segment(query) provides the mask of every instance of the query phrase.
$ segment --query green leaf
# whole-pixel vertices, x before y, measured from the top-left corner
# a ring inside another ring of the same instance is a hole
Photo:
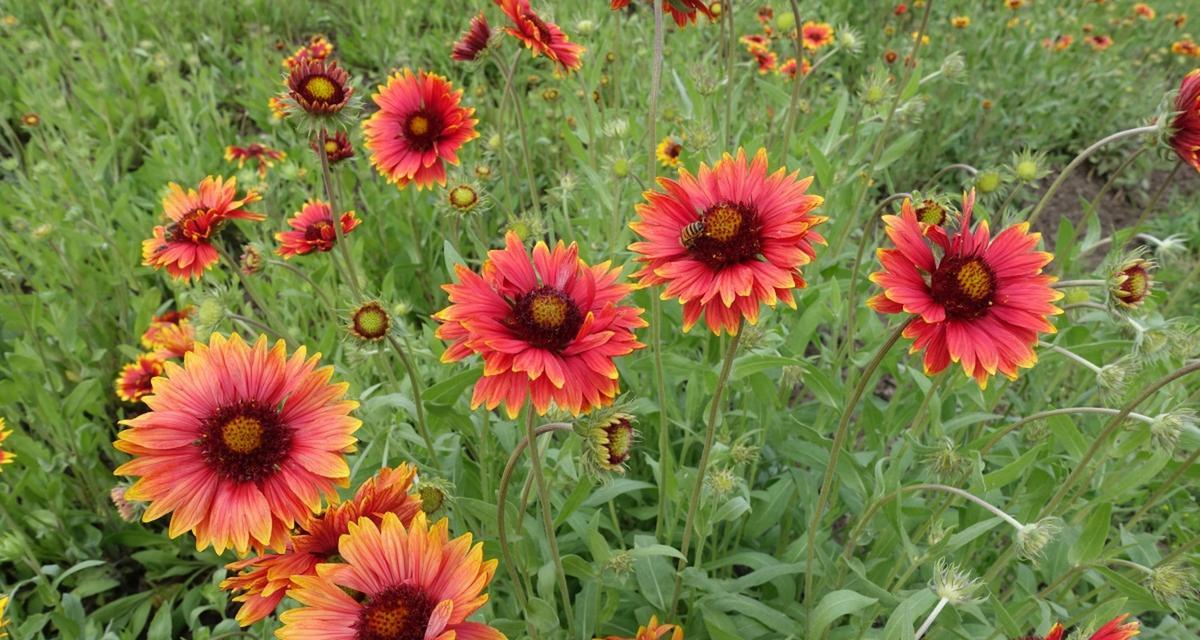
[[[814,610],[813,616],[809,622],[806,638],[817,639],[823,637],[826,631],[833,622],[843,616],[852,614],[878,602],[877,599],[868,597],[851,590],[840,590],[826,594]]]
[[[1103,502],[1094,509],[1089,516],[1076,543],[1070,546],[1068,557],[1071,563],[1075,565],[1091,562],[1099,558],[1104,548],[1110,527],[1112,506],[1110,502]]]

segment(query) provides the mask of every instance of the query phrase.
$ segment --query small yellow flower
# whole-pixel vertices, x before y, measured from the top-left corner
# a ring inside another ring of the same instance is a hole
[[[672,136],[667,136],[661,140],[656,149],[656,156],[662,166],[673,168],[679,165],[683,149],[682,142],[678,137]]]
[[[969,26],[971,21],[969,17],[964,15],[959,15],[951,18],[951,22],[952,26],[958,29],[964,29]]]

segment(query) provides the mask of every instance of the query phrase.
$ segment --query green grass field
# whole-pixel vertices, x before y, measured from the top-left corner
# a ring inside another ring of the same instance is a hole
[[[532,0],[537,17],[517,24],[489,0],[183,3],[8,0],[0,13],[0,325],[0,639],[352,638],[356,639],[601,638],[1043,640],[1060,621],[1071,639],[1128,640],[1100,626],[1127,613],[1147,640],[1200,636],[1200,436],[1195,413],[1200,392],[1200,159],[1200,98],[1175,102],[1186,74],[1200,65],[1200,9],[1190,0],[1108,1],[634,0],[616,11],[604,0]],[[236,197],[265,218],[221,220],[210,200],[170,220],[171,182],[195,190],[207,176],[236,177]],[[273,552],[310,563],[271,574],[279,597],[250,622],[227,581]],[[333,104],[345,89],[310,67],[284,61],[319,35],[349,77],[353,100],[335,116],[308,113],[298,99]],[[142,249],[159,224],[166,241],[207,253],[214,264],[196,279],[177,278]],[[335,213],[354,210],[357,227],[295,226],[304,255],[280,255],[278,237],[311,200],[333,201]],[[318,355],[330,378],[227,346],[232,334]],[[462,96],[414,93],[376,101],[390,75],[408,69],[439,74]],[[549,22],[585,48],[578,69],[531,52],[507,28],[560,45]],[[480,11],[492,30],[477,61],[454,61],[450,53]],[[390,181],[373,166],[398,148],[418,150],[400,166],[446,167],[445,185],[396,168]],[[320,128],[345,131],[355,154],[323,170]],[[621,271],[609,282],[567,254],[525,260],[537,242],[577,244],[578,261]],[[269,167],[227,160],[227,147],[256,144],[285,153]],[[151,353],[137,398],[119,396],[122,368]],[[152,339],[163,314],[188,309],[179,344]],[[762,149],[773,179],[721,158]],[[990,226],[991,253],[960,235],[971,197],[973,229]],[[731,322],[719,333],[683,311],[698,305]],[[292,74],[290,112],[278,118],[268,100],[287,95]],[[471,406],[496,381],[495,409]],[[670,13],[691,8],[696,19],[679,28]],[[899,219],[905,199],[918,208],[919,221]],[[394,496],[362,497],[395,481]],[[674,256],[644,269],[657,249]]]

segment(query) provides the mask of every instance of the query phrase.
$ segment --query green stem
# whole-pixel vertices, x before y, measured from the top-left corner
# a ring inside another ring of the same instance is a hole
[[[422,399],[422,384],[418,372],[406,350],[396,337],[390,334],[387,337],[388,341],[400,358],[406,370],[412,390],[418,431],[423,439],[431,457],[431,465],[438,467],[438,460],[436,450],[427,426]]]
[[[511,64],[506,66],[495,52],[495,61],[505,78],[505,90],[512,103],[519,134],[525,169],[526,177],[529,185],[533,207],[536,216],[541,219],[542,215],[539,191],[534,173],[532,157],[529,148],[527,132],[522,105],[515,92],[513,79],[521,51],[517,51]]]
[[[1063,170],[1043,195],[1031,213],[1028,221],[1031,225],[1036,221],[1051,198],[1060,187],[1072,171],[1098,150],[1109,143],[1129,137],[1153,132],[1157,130],[1157,125],[1151,125],[1125,130],[1106,137],[1087,148],[1074,158]]]
[[[801,71],[803,52],[798,26],[796,30],[797,36],[793,38],[796,65],[795,74],[792,79],[791,93],[785,119],[784,130],[782,134],[780,163],[786,163],[790,150],[790,143],[791,131],[795,124],[796,113],[798,106],[801,86],[806,76]],[[795,21],[799,24],[800,14],[797,0],[789,0],[792,13]]]
[[[1026,425],[1043,419],[1060,415],[1081,414],[1095,414],[1113,416],[1122,413],[1117,409],[1098,407],[1068,407],[1038,412],[1020,419],[1006,426],[995,433],[979,450],[981,457],[985,455],[1008,434]],[[1140,414],[1131,412],[1127,416],[1148,423],[1153,422],[1153,418]]]
[[[1185,162],[1180,159],[1175,165],[1140,213],[1136,221],[1131,228],[1132,230],[1125,242],[1126,246],[1131,238],[1132,239],[1141,228],[1150,213],[1158,203],[1182,167],[1185,166]]]
[[[830,455],[817,499],[817,503],[810,520],[807,535],[804,598],[806,611],[811,615],[816,538],[816,531],[826,507],[832,508],[836,502],[830,497],[838,460],[848,434],[851,416],[872,377],[887,354],[900,338],[903,332],[916,317],[912,317],[894,329],[864,369],[850,397],[845,404],[831,447]]]
[[[323,127],[319,132],[318,153],[321,162],[322,180],[331,211],[331,221],[335,232],[336,244],[345,266],[348,282],[357,302],[361,301],[363,297],[355,267],[345,240],[341,222],[341,215],[336,191],[333,186],[328,157],[325,146],[327,139],[326,131]]]
[[[739,320],[738,330],[734,333],[728,344],[720,373],[715,386],[709,410],[704,443],[696,473],[693,481],[688,510],[682,535],[681,554],[677,567],[669,619],[675,618],[682,587],[682,573],[687,563],[687,558],[694,531],[695,519],[701,499],[704,478],[709,461],[715,437],[718,414],[722,404],[723,391],[727,383],[742,335],[743,323]],[[699,553],[695,562],[699,564]]]
[[[567,582],[556,535],[549,492],[542,471],[540,456],[536,444],[537,433],[534,426],[535,413],[528,402],[525,409],[527,439],[531,444],[528,448],[532,474],[537,488],[543,524],[556,572],[570,636],[574,636],[575,620]]]
[[[727,39],[726,41],[724,115],[722,122],[722,139],[727,149],[732,147],[732,118],[733,86],[734,76],[733,72],[735,51],[736,34],[734,30],[734,0],[725,0],[725,14]],[[656,34],[658,27],[658,23],[661,19],[661,4],[660,0],[655,0],[656,8]],[[651,144],[655,143],[652,138]]]
[[[941,177],[953,170],[961,170],[966,172],[973,177],[979,173],[978,169],[968,164],[960,163],[955,163],[946,166],[939,170],[923,184],[920,190],[923,192],[928,191],[930,187],[934,185]]]
[[[1108,281],[1101,279],[1077,279],[1075,280],[1061,280],[1052,284],[1052,288],[1059,289],[1063,289],[1073,287],[1102,286],[1108,286]]]
[[[1166,495],[1179,479],[1187,472],[1200,456],[1200,448],[1197,448],[1189,457],[1185,459],[1166,481],[1161,484],[1149,497],[1142,501],[1142,505],[1129,519],[1124,525],[1126,529],[1133,530],[1134,526],[1155,506],[1162,497]]]

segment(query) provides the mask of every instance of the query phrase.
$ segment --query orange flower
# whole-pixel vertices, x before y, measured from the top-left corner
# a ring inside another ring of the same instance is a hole
[[[344,399],[347,383],[329,384],[333,367],[317,368],[319,355],[308,358],[302,346],[289,358],[282,340],[269,349],[265,336],[249,347],[236,333],[229,338],[214,333],[208,345],[198,344],[181,365],[165,363],[165,375],[155,383],[153,393],[142,398],[151,411],[121,422],[124,427],[113,446],[134,458],[117,468],[114,474],[139,478],[125,493],[126,500],[149,502],[142,520],[148,522],[172,513],[168,533],[171,539],[189,531],[195,534],[198,551],[212,545],[218,554],[231,547],[243,555],[250,549],[282,548],[292,526],[319,509],[322,496],[335,497],[335,485],[344,484],[350,472],[343,454],[354,447],[360,421],[348,415],[358,404]]]
[[[394,638],[440,640],[505,640],[504,634],[485,624],[466,620],[489,600],[485,590],[495,573],[496,560],[483,560],[483,543],[473,545],[470,533],[450,541],[446,518],[430,527],[424,513],[418,513],[407,527],[395,513],[386,513],[379,524],[367,517],[351,523],[337,545],[341,562],[318,565],[315,575],[296,576],[289,595],[304,606],[280,614],[283,625],[275,634],[281,640],[381,640]]]
[[[747,51],[752,54],[758,51],[765,51],[769,49],[771,43],[770,38],[762,34],[750,34],[739,37],[739,41],[745,46]]]
[[[720,15],[722,8],[719,2],[714,2],[711,7],[702,0],[664,0],[663,9],[665,13],[670,15],[679,27],[684,27],[690,22],[694,24],[700,12],[711,20],[715,20]],[[629,5],[630,0],[611,0],[610,5],[611,9],[616,10],[623,9]],[[646,0],[652,4],[654,0]]]
[[[801,30],[802,42],[804,47],[811,50],[817,50],[834,42],[834,35],[833,28],[827,23],[819,23],[812,21],[808,21],[803,24]]]
[[[810,62],[806,59],[802,58],[799,65],[797,65],[795,58],[788,58],[783,64],[778,67],[777,72],[781,75],[785,76],[790,79],[795,77],[798,70],[802,75],[806,76],[811,73],[812,67]]]
[[[118,398],[126,402],[133,403],[140,401],[142,397],[152,393],[151,381],[156,377],[162,374],[164,362],[153,354],[142,354],[135,362],[124,365],[115,382],[115,388]]]
[[[283,160],[287,155],[282,151],[275,150],[256,142],[243,147],[234,145],[227,146],[225,150],[225,159],[230,162],[236,161],[239,169],[243,167],[247,160],[252,160],[256,162],[260,179],[266,176],[268,168],[274,166],[275,162]]]
[[[14,453],[0,449],[0,464],[1,465],[10,464],[16,457]],[[5,419],[0,416],[0,445],[11,435],[12,431],[4,429],[5,425]],[[3,603],[0,603],[0,614],[3,614]],[[0,466],[0,471],[4,468]]]
[[[528,397],[540,416],[548,412],[551,402],[575,416],[612,403],[619,390],[619,375],[613,360],[643,347],[632,330],[646,326],[641,309],[621,303],[633,287],[619,282],[620,269],[610,269],[608,262],[591,267],[578,258],[578,246],[558,243],[553,250],[540,241],[529,255],[517,233],[508,232],[504,249],[491,251],[479,274],[459,264],[455,268],[457,283],[442,286],[449,296],[450,305],[433,316],[440,324],[436,336],[451,343],[442,356],[442,362],[455,362],[477,352],[484,359],[483,377],[476,383],[471,404],[473,408],[485,403],[489,411],[503,403],[510,418],[515,418]]]
[[[1192,57],[1200,57],[1200,46],[1189,38],[1172,43],[1171,51],[1176,54]]]
[[[349,524],[365,516],[378,524],[386,514],[395,514],[403,525],[410,526],[412,520],[421,510],[421,500],[410,492],[417,469],[405,463],[393,469],[385,468],[363,483],[349,502],[333,502],[323,514],[310,517],[300,524],[299,531],[293,534],[285,552],[278,554],[265,554],[228,564],[227,569],[234,575],[221,583],[221,589],[237,594],[232,600],[243,603],[235,617],[243,627],[269,616],[292,587],[292,579],[297,576],[314,576],[318,564],[332,561],[337,555],[339,538],[349,532]]]
[[[529,0],[492,0],[504,11],[514,26],[505,29],[506,32],[524,43],[531,51],[535,57],[540,54],[545,56],[557,64],[555,71],[556,75],[566,74],[579,69],[582,65],[581,55],[584,50],[583,46],[570,42],[569,38],[556,24],[545,21],[532,9]]]
[[[1085,41],[1096,51],[1102,51],[1110,47],[1114,43],[1111,37],[1104,35],[1092,35],[1085,37]]]
[[[1015,380],[1018,368],[1031,368],[1037,359],[1034,350],[1039,334],[1056,332],[1046,318],[1063,312],[1052,304],[1063,295],[1049,286],[1057,279],[1041,272],[1054,256],[1033,250],[1041,235],[1029,232],[1028,222],[1012,226],[992,238],[986,221],[971,231],[974,192],[964,195],[962,217],[958,232],[951,238],[942,226],[921,222],[908,199],[903,202],[901,216],[887,215],[882,218],[895,248],[876,250],[883,268],[869,277],[884,290],[869,300],[867,305],[881,313],[907,313],[915,316],[904,331],[904,337],[915,339],[910,352],[925,349],[924,363],[926,374],[936,374],[954,362],[960,362],[965,373],[974,378],[982,389],[997,371]],[[936,258],[929,241],[942,253]]]
[[[140,339],[142,346],[149,350],[158,351],[175,346],[180,346],[177,339],[173,336],[163,332],[171,332],[173,327],[186,325],[190,328],[190,318],[195,314],[195,307],[187,306],[178,310],[170,311],[153,317],[148,327]],[[163,359],[173,357],[180,357],[187,351],[191,350],[191,340],[187,340],[187,348],[173,354],[159,357]],[[194,339],[194,330],[184,331]]]
[[[1133,7],[1133,13],[1137,16],[1145,20],[1153,20],[1156,16],[1156,10],[1144,3],[1136,3]]]
[[[337,233],[333,226],[332,211],[329,204],[319,200],[310,200],[287,222],[292,230],[275,234],[275,238],[281,244],[277,249],[277,254],[287,259],[297,255],[304,255],[314,251],[327,252],[331,250],[337,241]],[[343,236],[349,233],[361,223],[353,211],[346,211],[339,216]]]
[[[811,230],[826,219],[810,213],[823,203],[822,197],[806,193],[812,178],[798,179],[798,173],[788,174],[782,169],[768,175],[766,150],[762,149],[749,161],[741,148],[735,157],[727,154],[712,167],[702,163],[696,176],[682,169],[677,180],[659,178],[660,191],[647,191],[644,203],[637,205],[638,220],[629,225],[641,239],[629,246],[643,266],[635,275],[643,286],[663,284],[662,299],[677,298],[683,306],[684,331],[690,330],[702,315],[713,334],[736,333],[742,319],[756,324],[761,303],[773,307],[780,300],[794,308],[792,290],[806,286],[799,269],[814,258],[813,243],[823,243],[825,239]]]
[[[952,26],[958,29],[964,29],[969,26],[971,21],[969,17],[964,15],[959,15],[951,18],[951,22]]]
[[[1172,131],[1170,144],[1181,159],[1200,172],[1200,67],[1185,75],[1175,101],[1175,110],[1179,112],[1171,126]]]
[[[143,264],[158,270],[165,268],[173,278],[182,280],[198,278],[218,261],[220,255],[211,242],[226,220],[239,219],[259,221],[266,217],[246,210],[242,207],[260,199],[259,193],[250,190],[243,199],[236,199],[236,178],[225,179],[209,176],[200,183],[198,191],[190,189],[186,192],[177,184],[169,183],[170,192],[163,200],[164,213],[171,223],[166,226],[155,226],[152,237],[142,242]]]
[[[434,184],[446,185],[445,164],[459,165],[458,151],[465,143],[477,138],[475,109],[461,106],[462,91],[454,89],[448,79],[422,70],[415,74],[407,68],[390,76],[386,85],[381,85],[372,98],[381,109],[361,124],[365,133],[365,146],[371,153],[370,160],[381,175],[402,189],[413,181],[419,191]]]
[[[684,636],[683,628],[677,625],[667,624],[659,624],[656,616],[652,616],[647,625],[639,627],[637,632],[634,638],[625,638],[618,636],[606,636],[603,640],[658,640],[668,633],[671,633],[671,640],[683,640]]]

